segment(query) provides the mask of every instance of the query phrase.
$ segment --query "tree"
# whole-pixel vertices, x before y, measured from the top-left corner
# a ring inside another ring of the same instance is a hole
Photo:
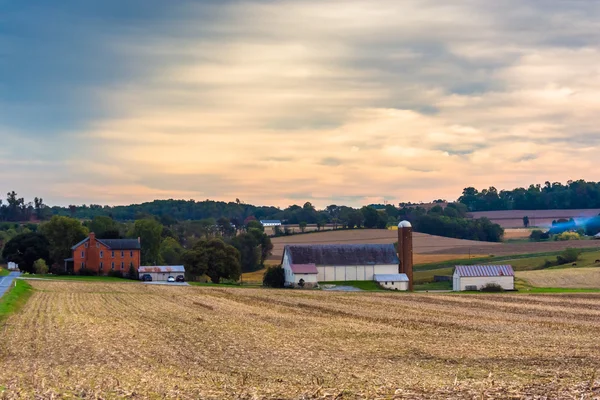
[[[119,230],[119,224],[109,217],[105,216],[95,216],[92,221],[88,223],[88,227],[90,232],[94,232],[97,238],[102,239],[117,239],[120,237]]]
[[[307,223],[303,221],[299,223],[299,227],[302,233],[304,233],[307,226]]]
[[[135,221],[131,235],[134,237],[139,237],[141,242],[141,263],[147,265],[156,265],[160,263],[160,249],[163,226],[157,221],[153,219],[140,219]]]
[[[528,216],[524,216],[523,219],[523,224],[526,229],[529,225],[529,218]]]
[[[179,242],[173,238],[169,237],[163,239],[160,246],[160,259],[167,265],[179,265],[181,262],[181,257],[184,250]]]
[[[138,272],[136,270],[132,262],[130,265],[127,274],[127,278],[133,280],[138,280],[139,278]]]
[[[40,274],[42,275],[47,274],[49,269],[47,265],[45,260],[41,258],[39,258],[39,259],[35,261],[33,266],[36,274]]]
[[[255,235],[250,232],[246,232],[239,235],[232,239],[231,244],[236,248],[240,255],[241,265],[242,272],[251,272],[260,269],[261,261],[261,250],[259,246],[260,244]],[[261,232],[251,228],[251,232]]]
[[[362,226],[363,222],[363,215],[360,211],[356,210],[353,210],[348,213],[347,222],[347,227],[351,229],[355,227],[359,228]]]
[[[44,235],[37,233],[28,233],[15,236],[6,243],[2,253],[3,258],[8,262],[14,262],[18,264],[21,271],[31,273],[35,273],[35,268],[34,264],[38,259],[49,260],[50,256],[49,247],[49,243],[47,239]]]
[[[248,233],[253,235],[260,248],[260,263],[261,267],[264,266],[264,262],[271,253],[273,249],[273,245],[271,240],[269,236],[263,232],[256,229],[250,229]]]
[[[275,288],[283,288],[285,283],[285,273],[283,268],[280,264],[279,266],[267,268],[263,276],[263,286]]]
[[[252,229],[256,229],[260,230],[264,232],[264,227],[259,221],[255,220],[251,220],[246,223],[246,229],[248,230]]]
[[[52,262],[62,266],[65,258],[69,258],[72,254],[71,247],[85,238],[88,234],[88,230],[77,220],[69,217],[59,216],[53,216],[50,221],[43,224],[40,229],[41,233],[47,238],[50,245],[50,258]]]
[[[236,230],[232,225],[229,219],[224,217],[222,217],[217,220],[217,226],[222,236],[227,237],[231,237],[235,235]]]
[[[207,274],[213,283],[220,283],[220,279],[225,279],[238,280],[241,274],[240,255],[238,251],[232,246],[227,244],[217,237],[209,240],[200,240],[190,250],[186,251],[183,255],[184,264],[189,275],[195,277]]]

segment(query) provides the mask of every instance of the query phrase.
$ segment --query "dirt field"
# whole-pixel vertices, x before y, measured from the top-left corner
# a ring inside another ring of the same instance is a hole
[[[600,328],[600,296],[591,294],[563,295],[457,295],[330,293],[325,292],[223,288],[163,287],[153,285],[33,281],[36,291],[22,310],[8,319],[0,342],[2,398],[207,398],[215,399],[306,398],[350,399],[363,398],[496,398],[580,398],[600,395],[596,371],[600,358],[597,334]]]
[[[523,228],[523,223],[522,218],[527,215],[530,220],[530,226],[549,227],[553,220],[564,218],[568,219],[573,217],[576,221],[579,218],[586,218],[600,214],[600,209],[573,209],[571,210],[519,210],[493,211],[473,212],[468,214],[474,218],[488,217],[493,222],[500,224],[503,228]]]
[[[517,239],[528,239],[531,234],[532,230],[533,229],[519,228],[506,228],[504,234],[504,240]]]
[[[516,272],[516,277],[524,280],[529,284],[536,287],[567,288],[600,288],[600,268],[568,268],[566,269],[554,269],[530,271]]]

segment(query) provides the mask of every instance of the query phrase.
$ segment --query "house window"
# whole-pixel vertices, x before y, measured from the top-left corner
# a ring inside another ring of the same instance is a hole
[[[83,261],[81,264],[81,268],[85,268],[85,264]]]
[[[121,251],[121,258],[125,257],[124,256],[124,251]]]
[[[114,270],[114,262],[112,262],[111,265],[111,270]]]
[[[85,248],[88,248],[88,244],[87,241],[84,245]]]
[[[100,262],[99,267],[100,270],[104,269],[103,268],[103,262]]]
[[[130,257],[133,257],[133,251],[130,251]]]
[[[394,282],[391,282],[391,285],[394,285]]]
[[[115,253],[113,250],[111,253],[111,257],[114,258],[115,254]]]
[[[103,258],[103,251],[101,250],[99,254],[99,257],[102,258]]]
[[[84,258],[85,256],[85,252],[83,251],[81,251],[81,258]]]
[[[125,269],[124,268],[124,262],[121,262],[121,270]]]

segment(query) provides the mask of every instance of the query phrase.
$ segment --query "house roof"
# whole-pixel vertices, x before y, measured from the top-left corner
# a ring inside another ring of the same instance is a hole
[[[134,250],[141,249],[141,243],[136,239],[95,239],[99,242],[103,244],[107,247],[112,250]],[[74,250],[82,244],[89,241],[89,237],[87,237],[70,248]]]
[[[184,273],[185,269],[183,265],[178,265],[174,266],[140,266],[138,269],[138,273],[171,273],[169,272],[178,273]]]
[[[394,264],[398,264],[399,260],[393,244],[356,244],[334,245],[285,245],[284,254],[287,253],[290,260],[290,264],[311,264],[327,266],[360,265]]]
[[[263,224],[268,223],[281,224],[281,221],[279,220],[260,220],[260,223]]]
[[[378,282],[385,282],[389,281],[396,282],[409,282],[409,279],[407,275],[403,273],[399,274],[375,274],[374,276],[374,280]]]
[[[294,274],[316,274],[319,272],[318,271],[315,264],[314,263],[312,264],[291,264],[290,267],[291,269]]]
[[[511,265],[469,265],[467,266],[455,266],[455,271],[459,276],[466,277],[486,277],[509,276],[514,276],[514,272]]]

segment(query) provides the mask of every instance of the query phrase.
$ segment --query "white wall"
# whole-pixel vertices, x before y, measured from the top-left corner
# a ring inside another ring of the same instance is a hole
[[[317,265],[318,274],[317,278],[319,282],[338,281],[351,281],[355,280],[362,281],[372,281],[375,274],[396,274],[399,272],[399,268],[397,264],[383,264],[381,265],[349,266],[331,266]]]
[[[394,282],[390,281],[386,282],[385,281],[383,282],[379,282],[377,283],[385,289],[396,290],[403,291],[407,291],[408,289],[408,282],[404,282],[398,281]]]
[[[466,286],[475,286],[479,289],[489,283],[494,283],[500,285],[503,289],[508,290],[514,290],[514,277],[512,276],[481,277],[460,277],[455,275],[453,278],[453,291],[462,291],[466,290]]]
[[[284,254],[284,256],[282,266],[284,270],[285,278],[285,285],[287,286],[294,282],[294,274],[292,273],[287,252],[287,250]]]
[[[293,274],[293,280],[296,284],[301,280],[299,279],[303,279],[305,283],[317,283],[317,274]]]

